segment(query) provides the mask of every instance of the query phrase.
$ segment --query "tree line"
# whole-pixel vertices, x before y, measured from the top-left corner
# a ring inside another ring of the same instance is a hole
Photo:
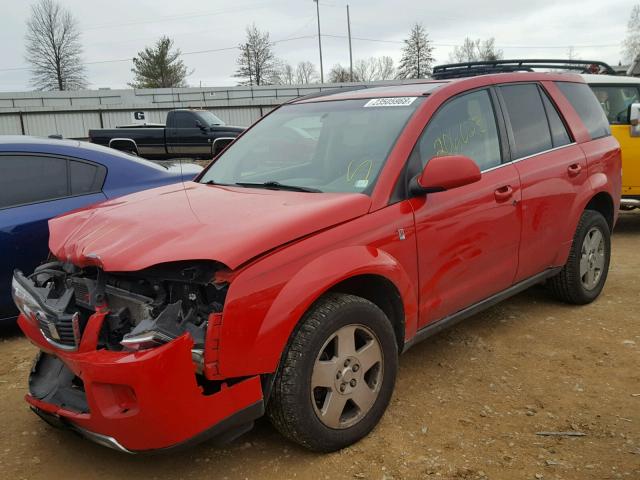
[[[86,70],[82,57],[83,52],[78,22],[69,11],[53,0],[40,0],[31,6],[31,16],[27,22],[25,59],[31,65],[31,83],[37,90],[74,90],[86,88],[88,84]],[[396,66],[392,57],[385,56],[356,59],[352,67],[339,64],[332,65],[327,77],[328,83],[350,82],[366,82],[399,79],[426,79],[431,73],[435,59],[433,55],[434,47],[424,26],[416,22],[403,42],[400,63]],[[247,86],[308,84],[320,82],[316,64],[305,60],[295,65],[276,57],[269,33],[252,24],[246,27],[246,40],[239,45],[234,77],[238,79],[238,84]],[[133,80],[128,84],[134,88],[163,88],[187,86],[187,79],[194,71],[187,68],[181,57],[181,51],[175,47],[172,39],[163,35],[154,45],[146,47],[133,58]],[[484,40],[467,37],[461,45],[455,47],[449,57],[451,63],[502,59],[503,51],[497,47],[493,37]],[[640,55],[640,3],[632,9],[621,51],[625,61],[630,63]],[[571,47],[569,56],[575,55]]]

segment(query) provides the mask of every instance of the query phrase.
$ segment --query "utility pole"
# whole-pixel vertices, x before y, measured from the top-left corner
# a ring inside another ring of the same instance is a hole
[[[347,13],[348,33],[349,45],[350,67],[350,81],[353,82],[353,66],[352,45],[351,30],[349,5],[348,4],[346,5]]]
[[[321,34],[320,20],[319,7],[319,0],[312,0],[316,3],[317,9],[317,14],[318,34],[319,50],[320,64],[320,68],[321,84],[325,83],[324,82],[323,67],[322,51]]]

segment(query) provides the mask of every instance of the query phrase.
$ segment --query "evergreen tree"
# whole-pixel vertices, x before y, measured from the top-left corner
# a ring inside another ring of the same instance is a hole
[[[181,53],[178,49],[173,50],[173,40],[167,37],[163,36],[156,43],[153,47],[147,47],[142,51],[133,59],[134,67],[132,71],[134,74],[134,81],[128,84],[134,88],[161,88],[182,87],[186,86],[186,78],[189,74],[186,67],[180,57]]]
[[[405,79],[413,79],[426,78],[431,72],[431,67],[434,61],[433,53],[433,47],[424,28],[420,23],[415,23],[412,28],[409,36],[404,42],[403,53],[398,70],[398,78]]]

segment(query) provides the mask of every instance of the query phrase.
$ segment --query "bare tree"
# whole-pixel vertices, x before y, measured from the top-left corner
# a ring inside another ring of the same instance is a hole
[[[476,39],[476,40],[466,37],[462,45],[454,47],[454,49],[449,58],[451,62],[465,62],[488,61],[500,60],[503,56],[503,51],[495,46],[495,38],[492,37],[486,40]]]
[[[623,48],[622,52],[624,63],[632,63],[640,54],[640,4],[636,4],[633,8],[627,25],[627,33],[623,43]]]
[[[353,69],[353,73],[354,81],[365,82],[369,82],[377,80],[378,72],[378,67],[377,58],[371,57],[367,59],[360,59],[354,62]]]
[[[238,67],[236,72],[235,77],[242,79],[238,84],[242,85],[256,86],[268,84],[273,80],[277,64],[272,49],[273,44],[270,40],[268,32],[260,32],[254,23],[246,28],[246,42],[239,45],[240,54],[236,61]]]
[[[396,70],[394,64],[393,58],[389,56],[382,56],[377,59],[377,65],[378,63],[377,72],[377,80],[390,80],[396,78]]]
[[[317,71],[315,65],[311,62],[307,61],[303,61],[298,64],[296,68],[296,82],[299,84],[306,84],[313,83],[317,82],[318,76]]]
[[[404,40],[403,53],[398,71],[398,78],[407,79],[415,79],[427,77],[431,72],[431,67],[434,61],[433,53],[433,47],[422,24],[416,22],[412,28],[408,38]]]
[[[133,60],[134,67],[132,71],[134,74],[134,81],[128,84],[134,88],[159,88],[182,87],[186,86],[186,78],[190,73],[180,58],[181,52],[177,49],[173,50],[173,40],[163,35],[156,43],[153,47],[146,47],[143,51],[139,52]]]
[[[26,25],[27,31],[25,39],[26,43],[26,61],[31,64],[31,84],[39,90],[75,90],[87,87],[86,73],[82,61],[82,48],[80,42],[80,35],[76,21],[70,12],[52,0],[40,0],[35,4],[31,6],[31,16]]]
[[[328,78],[328,83],[342,83],[350,81],[350,70],[340,64],[335,64],[332,68],[329,73]]]
[[[278,59],[274,60],[274,66],[271,78],[269,83],[276,85],[291,85],[295,84],[295,71],[293,67],[288,63]]]

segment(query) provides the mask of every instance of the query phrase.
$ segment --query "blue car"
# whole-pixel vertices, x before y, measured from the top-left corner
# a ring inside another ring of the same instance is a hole
[[[31,272],[48,257],[48,220],[68,211],[141,190],[193,179],[199,168],[192,165],[181,170],[180,165],[167,168],[115,150],[85,142],[17,136],[0,136],[0,323],[15,319],[18,314],[11,297],[11,281],[14,269]]]

